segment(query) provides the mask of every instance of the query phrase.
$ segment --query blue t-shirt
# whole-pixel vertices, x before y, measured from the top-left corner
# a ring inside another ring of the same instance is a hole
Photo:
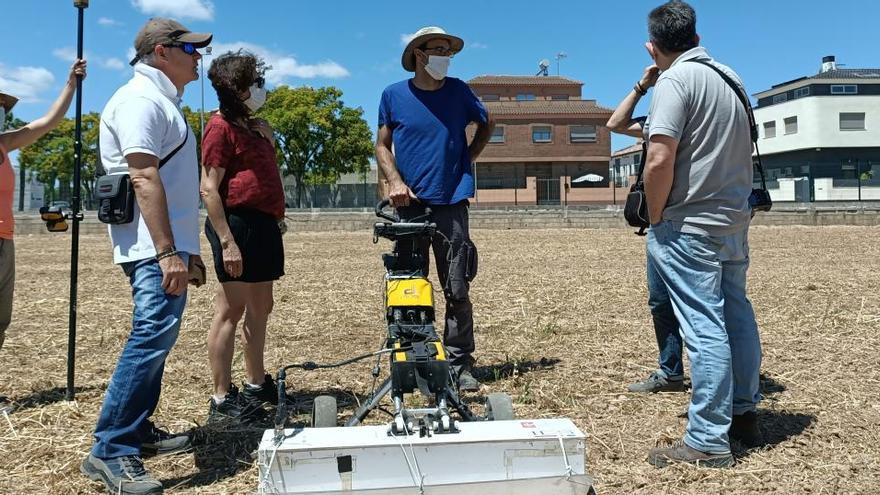
[[[383,92],[378,113],[378,124],[388,126],[392,132],[396,164],[404,182],[423,203],[438,205],[454,204],[474,196],[474,178],[465,130],[470,122],[484,123],[488,121],[487,110],[465,82],[456,78],[446,77],[443,87],[434,91],[419,90],[409,79],[388,86]]]

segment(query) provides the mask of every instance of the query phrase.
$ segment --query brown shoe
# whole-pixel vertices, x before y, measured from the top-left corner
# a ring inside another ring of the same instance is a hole
[[[765,445],[765,441],[762,433],[758,425],[757,414],[753,411],[749,411],[740,415],[733,415],[731,426],[729,430],[729,439],[737,441],[748,449],[756,448]]]
[[[699,451],[688,446],[682,441],[678,441],[667,447],[659,447],[651,449],[648,456],[647,461],[656,467],[661,468],[673,463],[687,463],[699,466],[717,468],[732,467],[735,462],[732,454],[712,454]]]

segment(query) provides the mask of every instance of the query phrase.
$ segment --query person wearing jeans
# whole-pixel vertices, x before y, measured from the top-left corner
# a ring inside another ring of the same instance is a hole
[[[689,354],[700,356],[691,359],[693,391],[684,443],[699,451],[715,454],[729,454],[728,430],[734,418],[754,412],[759,399],[759,370],[761,358],[760,341],[753,308],[746,296],[746,276],[749,263],[747,230],[723,236],[703,236],[678,232],[670,221],[653,224],[648,233],[649,256],[656,261],[659,278],[672,289],[668,294],[677,314],[682,314],[680,321]]]
[[[132,329],[109,385],[95,430],[96,441],[92,451],[98,458],[114,458],[140,455],[139,443],[150,436],[153,425],[148,419],[153,413],[158,403],[165,360],[177,339],[186,300],[186,291],[179,295],[167,295],[162,287],[163,275],[159,262],[155,258],[121,264],[122,268],[129,278],[134,308],[132,320]],[[187,263],[190,255],[184,253],[180,257]]]
[[[658,368],[649,375],[645,380],[631,384],[627,389],[631,392],[645,393],[668,392],[685,392],[682,356],[682,339],[679,328],[668,293],[650,257],[646,256],[646,275],[648,294],[648,304],[651,314],[659,353],[658,358]],[[606,125],[613,132],[640,138],[644,135],[645,117],[633,117],[633,113],[638,102],[656,82],[659,75],[659,68],[654,64],[645,68],[642,76],[616,108]]]
[[[645,47],[659,70],[645,127],[648,146],[644,174],[646,199],[651,226],[647,232],[648,256],[668,294],[673,309],[684,336],[691,367],[692,394],[683,441],[650,450],[647,461],[659,468],[678,461],[715,468],[734,465],[729,439],[734,438],[751,447],[762,443],[756,412],[759,395],[760,342],[754,311],[746,296],[746,275],[749,263],[748,232],[751,215],[749,203],[753,180],[751,120],[739,97],[746,93],[735,71],[713,60],[698,41],[695,10],[686,3],[674,0],[653,9],[648,17],[649,40]],[[735,83],[732,87],[716,70]]]
[[[648,305],[651,313],[655,335],[659,351],[658,360],[658,369],[651,374],[645,381],[630,385],[629,390],[633,392],[678,392],[685,391],[683,362],[682,358],[683,348],[683,343],[678,320],[675,315],[671,299],[659,271],[649,252],[646,258],[646,272],[648,291]]]
[[[100,124],[101,160],[108,174],[128,174],[134,191],[135,201],[132,222],[108,225],[115,261],[130,280],[133,304],[132,328],[108,387],[94,433],[95,444],[81,466],[81,472],[93,480],[103,482],[109,493],[136,495],[163,493],[163,485],[145,470],[142,456],[187,451],[191,441],[187,435],[172,435],[155,427],[149,419],[159,400],[165,361],[177,339],[190,281],[190,271],[205,273],[199,256],[198,167],[195,138],[180,107],[184,86],[198,78],[199,48],[207,46],[213,37],[207,33],[193,33],[174,20],[154,17],[143,26],[134,42],[133,77],[112,96],[102,111]]]

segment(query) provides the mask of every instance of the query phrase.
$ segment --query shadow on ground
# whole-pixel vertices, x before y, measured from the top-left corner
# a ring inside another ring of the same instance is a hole
[[[10,414],[17,411],[45,406],[55,403],[66,401],[66,387],[55,387],[47,390],[37,390],[23,397],[11,398],[7,410]],[[107,385],[87,385],[73,388],[76,396],[86,392],[97,391],[103,392]]]
[[[543,357],[537,361],[508,361],[503,363],[474,367],[474,376],[484,383],[490,383],[509,378],[522,375],[530,372],[554,369],[555,365],[562,361],[557,358],[547,358]]]

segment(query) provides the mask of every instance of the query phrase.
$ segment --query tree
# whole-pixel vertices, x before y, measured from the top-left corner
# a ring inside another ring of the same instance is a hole
[[[373,152],[372,134],[365,120],[361,109],[346,107],[341,99],[342,92],[334,87],[312,88],[308,87],[294,88],[282,85],[269,92],[266,102],[257,115],[266,119],[275,131],[278,160],[284,174],[293,176],[296,184],[295,205],[302,207],[306,184],[331,184],[336,182],[342,174],[356,172],[363,173],[369,169],[369,159]]]
[[[200,126],[202,123],[199,118],[199,110],[194,110],[187,106],[182,107],[182,111],[186,120],[196,139],[197,159],[200,165],[201,163],[201,152],[202,130]],[[203,118],[204,125],[206,126],[211,116],[210,112],[205,112]]]
[[[24,197],[26,177],[25,172],[25,166],[19,162],[19,203],[18,210],[23,212],[24,206]],[[11,112],[6,114],[5,119],[5,124],[4,129],[11,130],[21,128],[28,123],[14,116]]]
[[[22,149],[19,158],[20,166],[27,168],[45,185],[48,203],[59,197],[68,198],[73,187],[74,143],[75,120],[65,117],[57,127],[30,145]],[[83,192],[81,196],[85,204],[91,207],[95,181],[95,168],[97,161],[97,151],[100,117],[98,113],[92,112],[82,116],[82,166],[81,173]]]

